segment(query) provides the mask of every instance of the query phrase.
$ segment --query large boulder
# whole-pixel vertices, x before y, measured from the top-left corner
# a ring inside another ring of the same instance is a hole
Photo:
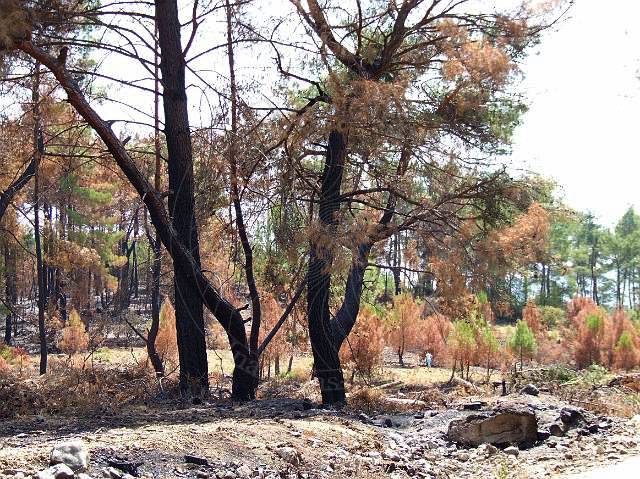
[[[85,445],[80,441],[70,441],[55,445],[51,452],[50,465],[65,464],[75,472],[87,470],[89,463],[89,454]]]
[[[447,436],[449,440],[465,446],[478,446],[482,444],[504,445],[515,444],[529,445],[536,442],[538,429],[536,414],[527,408],[503,408],[480,414],[474,414],[462,419],[453,420],[449,425]]]

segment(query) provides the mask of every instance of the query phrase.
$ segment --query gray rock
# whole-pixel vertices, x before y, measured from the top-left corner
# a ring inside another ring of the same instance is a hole
[[[236,471],[236,473],[242,477],[251,477],[253,472],[251,468],[246,465],[241,465]]]
[[[61,443],[55,446],[52,450],[50,460],[50,465],[65,464],[75,472],[87,470],[89,463],[89,454],[85,445],[80,441],[68,441],[70,442]]]
[[[33,479],[73,479],[75,475],[73,471],[70,467],[65,464],[57,464],[52,466],[47,469],[40,472],[33,476]]]
[[[451,421],[448,428],[447,436],[449,440],[466,446],[478,446],[485,443],[493,444],[534,443],[537,439],[537,422],[536,415],[528,409],[522,408],[504,408],[488,413],[471,415],[465,418]]]
[[[539,394],[539,390],[535,385],[531,384],[527,384],[521,391],[521,394],[531,395],[534,396],[538,396]]]
[[[297,466],[301,464],[302,458],[299,452],[295,448],[287,446],[277,448],[276,454],[288,463]]]
[[[549,426],[549,431],[550,435],[558,437],[563,437],[565,434],[568,428],[563,422],[559,421],[555,423],[554,423]]]
[[[113,467],[109,467],[103,470],[103,474],[107,477],[113,479],[123,479],[124,475],[125,474],[121,471]]]
[[[481,454],[485,454],[487,456],[491,456],[495,454],[499,451],[497,447],[496,447],[491,444],[482,444],[478,449]]]
[[[579,421],[583,421],[585,419],[582,409],[571,406],[567,406],[562,408],[560,412],[560,418],[563,423],[571,426],[575,424]]]
[[[400,461],[401,457],[399,453],[392,449],[388,448],[383,452],[383,457],[388,460],[395,461]]]
[[[502,451],[506,454],[511,456],[518,457],[520,452],[518,448],[513,446],[511,446],[506,448]]]

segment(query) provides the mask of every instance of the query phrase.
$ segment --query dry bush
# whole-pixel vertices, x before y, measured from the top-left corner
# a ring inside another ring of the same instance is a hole
[[[614,365],[619,368],[629,371],[638,365],[640,361],[640,354],[638,350],[638,335],[630,330],[626,330],[621,333],[614,348]]]
[[[66,354],[70,357],[74,354],[81,352],[86,351],[89,341],[89,337],[86,331],[85,325],[82,320],[78,312],[73,308],[69,314],[69,318],[67,324],[62,331],[62,337],[58,342],[58,346],[62,352]]]
[[[260,373],[261,378],[264,377],[264,369],[267,368],[267,376],[271,377],[271,364],[274,363],[274,374],[278,376],[281,372],[281,359],[286,352],[287,346],[285,331],[287,329],[283,326],[273,338],[264,351],[260,359],[261,370]],[[264,292],[261,296],[262,304],[261,331],[260,329],[259,342],[261,343],[277,323],[283,313],[283,309],[273,295],[268,292]]]
[[[608,329],[609,323],[609,319],[605,310],[597,306],[592,302],[587,302],[575,313],[572,312],[571,317],[572,329],[574,332],[574,357],[577,368],[584,368],[593,364],[602,364],[605,333]],[[569,339],[572,336],[569,330],[565,330]]]
[[[178,358],[177,339],[175,311],[168,298],[166,298],[161,307],[160,313],[158,334],[156,340],[156,349],[161,360],[165,366],[165,370],[171,369],[177,365]]]
[[[11,368],[8,362],[0,355],[0,381],[7,378],[11,373]]]
[[[365,305],[359,312],[358,319],[354,328],[348,338],[343,344],[340,351],[340,359],[342,364],[346,367],[350,368],[352,372],[352,382],[357,373],[367,380],[371,379],[375,370],[382,365],[384,345],[384,327],[381,320],[372,308]]]
[[[0,375],[8,375],[12,373],[21,376],[26,373],[31,362],[29,354],[27,350],[19,346],[13,347],[5,345],[0,345]]]
[[[385,410],[389,407],[388,403],[384,401],[384,393],[380,390],[367,387],[365,388],[361,388],[354,391],[350,394],[348,402],[350,408],[359,411],[363,411],[370,414],[379,411]]]
[[[424,357],[428,351],[433,355],[433,364],[443,366],[449,363],[450,359],[446,341],[451,332],[452,326],[451,321],[447,318],[440,314],[436,313],[429,316],[421,322],[418,331],[418,337],[419,347]]]
[[[541,313],[536,304],[533,300],[529,300],[524,307],[522,314],[522,318],[527,324],[537,338],[541,336],[544,331],[545,326],[543,322]]]
[[[404,365],[403,358],[404,353],[420,346],[419,339],[422,320],[421,319],[423,307],[409,293],[403,293],[394,297],[393,302],[393,306],[387,318],[387,344],[394,348],[397,353],[400,365]]]
[[[629,371],[640,364],[640,335],[633,323],[624,310],[618,309],[612,314],[610,322],[610,326],[607,330],[607,336],[605,340],[607,351],[605,352],[609,367],[615,367]]]
[[[123,406],[148,399],[156,394],[156,382],[152,373],[145,367],[138,364],[127,367],[113,368],[86,368],[78,367],[53,357],[49,361],[49,372],[45,375],[23,381],[12,373],[7,376],[0,375],[0,418],[9,418],[21,415],[73,413],[82,413],[94,411],[110,411]]]
[[[558,330],[549,331],[537,339],[538,348],[536,352],[536,358],[539,363],[556,365],[561,364],[567,365],[572,363],[573,357],[573,349],[570,347],[566,347],[568,343],[563,344],[563,336]]]
[[[591,308],[596,306],[594,301],[590,298],[582,296],[575,296],[572,300],[568,302],[566,308],[566,312],[567,320],[572,321],[580,312],[586,308]]]

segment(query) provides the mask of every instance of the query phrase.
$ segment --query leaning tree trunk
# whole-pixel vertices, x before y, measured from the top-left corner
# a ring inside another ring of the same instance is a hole
[[[140,171],[120,140],[116,136],[109,126],[88,103],[76,82],[62,63],[29,41],[20,41],[16,43],[17,48],[46,65],[63,87],[68,96],[68,101],[103,140],[118,166],[135,189],[147,208],[154,227],[163,244],[171,256],[176,270],[181,270],[186,278],[190,279],[193,290],[199,292],[201,298],[227,333],[235,364],[232,392],[232,397],[236,400],[242,401],[251,399],[255,389],[252,379],[257,377],[257,359],[249,353],[243,319],[237,309],[222,297],[206,277],[185,243],[180,238],[170,219],[160,196]]]
[[[311,244],[307,283],[307,294],[309,335],[313,353],[315,375],[319,380],[323,404],[331,405],[346,402],[344,379],[339,360],[339,344],[336,340],[331,322],[329,306],[330,282],[330,268],[332,260],[330,251],[320,248],[317,242],[312,239]],[[344,133],[335,130],[330,132],[328,148],[322,182],[319,206],[319,218],[323,235],[330,235],[337,222],[336,215],[339,209],[339,198],[346,153],[346,142]]]
[[[162,75],[165,130],[168,153],[169,201],[169,213],[178,238],[191,254],[198,268],[200,268],[199,241],[195,215],[194,184],[192,148],[190,135],[185,77],[185,61],[181,44],[177,0],[156,0],[156,19],[162,61],[160,65]],[[180,388],[183,395],[198,397],[208,395],[208,368],[203,313],[203,303],[201,293],[194,287],[193,272],[183,266],[175,268],[174,279],[176,324],[180,369]]]

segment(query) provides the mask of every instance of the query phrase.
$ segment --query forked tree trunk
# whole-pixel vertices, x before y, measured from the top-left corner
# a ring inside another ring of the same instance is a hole
[[[314,360],[315,374],[319,381],[323,404],[331,405],[345,402],[346,398],[343,373],[341,369],[338,353],[340,346],[336,340],[331,322],[329,307],[330,277],[329,269],[332,263],[331,253],[318,247],[318,243],[312,239],[311,243],[307,282],[307,306],[309,334]],[[337,222],[336,215],[339,209],[339,198],[346,153],[346,140],[342,132],[334,130],[330,134],[325,166],[322,179],[319,207],[319,221],[324,235],[330,235]]]
[[[239,188],[237,148],[238,122],[238,98],[235,74],[232,23],[232,13],[230,1],[226,0],[227,49],[230,78],[231,100],[231,136],[229,146],[228,155],[231,177],[231,196],[234,207],[236,224],[245,259],[245,264],[244,268],[251,301],[252,321],[247,352],[239,348],[233,356],[236,360],[234,372],[234,380],[240,383],[234,386],[236,398],[244,400],[254,399],[259,377],[258,364],[258,345],[261,322],[261,303],[254,274],[253,253],[244,221]],[[235,333],[230,337],[233,342],[246,342],[246,332],[243,327],[234,329]]]

